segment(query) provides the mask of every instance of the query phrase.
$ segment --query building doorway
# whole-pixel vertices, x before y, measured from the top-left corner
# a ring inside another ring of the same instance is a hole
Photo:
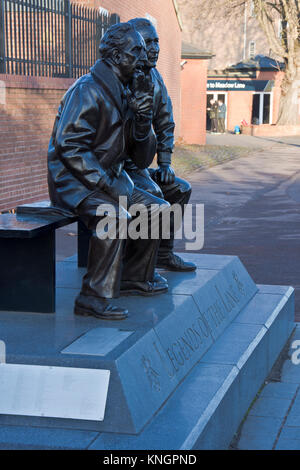
[[[208,108],[210,108],[210,101],[213,99],[215,101],[221,100],[226,106],[225,128],[226,130],[227,128],[227,94],[226,92],[224,93],[207,93],[206,115],[206,130],[209,131],[211,130],[211,120],[209,114]]]
[[[251,123],[255,125],[266,124],[272,124],[272,93],[267,93],[261,92],[259,93],[254,93],[252,100],[252,114]]]

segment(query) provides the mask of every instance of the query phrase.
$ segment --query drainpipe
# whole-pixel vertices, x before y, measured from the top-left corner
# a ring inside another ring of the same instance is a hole
[[[247,2],[245,2],[244,17],[244,44],[243,59],[245,62],[246,58],[246,54],[247,36]]]

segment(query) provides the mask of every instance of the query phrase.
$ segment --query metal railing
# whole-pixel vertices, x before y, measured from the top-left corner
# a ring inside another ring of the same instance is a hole
[[[98,10],[71,3],[70,0],[0,0],[0,73],[23,75],[45,76],[52,77],[78,77],[88,72],[90,67],[98,57],[98,50],[100,39],[110,25],[120,22],[117,14],[108,15],[101,14]]]

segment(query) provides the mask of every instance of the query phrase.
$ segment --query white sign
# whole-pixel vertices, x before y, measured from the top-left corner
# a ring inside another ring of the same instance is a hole
[[[0,368],[0,414],[61,418],[103,421],[105,411],[110,372],[109,370],[103,370],[79,368],[15,364],[1,363]]]
[[[124,331],[114,328],[105,328],[99,327],[89,331],[85,334],[80,337],[65,349],[60,352],[63,354],[77,354],[88,355],[105,356],[121,343],[124,340],[134,332],[132,331]]]
[[[240,83],[232,81],[227,81],[229,82],[208,82],[207,85],[207,89],[223,89],[225,88],[230,89],[245,89],[246,86],[245,83]]]

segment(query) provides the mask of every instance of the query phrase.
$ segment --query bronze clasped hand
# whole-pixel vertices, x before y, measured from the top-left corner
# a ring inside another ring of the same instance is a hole
[[[153,103],[154,85],[151,79],[150,75],[145,75],[143,71],[137,70],[134,75],[133,79],[127,91],[128,106],[133,112],[137,120],[150,121],[152,122],[153,114]]]

